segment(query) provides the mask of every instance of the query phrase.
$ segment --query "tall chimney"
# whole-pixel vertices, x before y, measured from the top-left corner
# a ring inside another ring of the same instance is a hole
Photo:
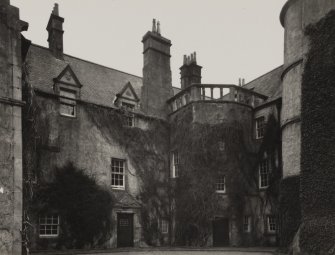
[[[189,56],[184,55],[184,60],[183,65],[180,69],[181,79],[181,89],[185,89],[193,84],[200,84],[201,82],[201,71],[202,67],[198,65],[197,66],[196,51]]]
[[[143,55],[144,55],[143,78],[143,84],[141,98],[141,110],[148,115],[164,119],[168,117],[168,106],[166,102],[169,98],[173,96],[170,62],[171,55],[170,54],[171,41],[161,36],[160,25],[155,19],[152,26],[157,29],[145,34],[142,41],[144,48]]]
[[[49,48],[50,50],[56,58],[58,58],[62,59],[63,57],[63,32],[64,34],[63,28],[64,18],[60,17],[59,14],[59,7],[57,3],[56,3],[50,16],[49,21],[47,26],[48,36]]]

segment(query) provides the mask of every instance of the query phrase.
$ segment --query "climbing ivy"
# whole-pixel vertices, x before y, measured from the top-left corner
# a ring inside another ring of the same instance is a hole
[[[335,254],[335,172],[335,160],[334,162],[335,149],[334,145],[335,141],[335,122],[334,118],[335,108],[335,99],[334,78],[335,60],[334,56],[335,48],[335,11],[331,11],[322,19],[318,22],[307,27],[305,34],[309,40],[309,49],[302,79],[302,117],[301,132],[302,136],[301,140],[302,144],[301,149],[301,194],[303,222],[301,228],[300,243],[303,254]]]

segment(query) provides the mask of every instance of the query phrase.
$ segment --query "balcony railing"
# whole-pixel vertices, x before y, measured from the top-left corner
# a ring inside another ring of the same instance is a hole
[[[201,101],[211,101],[215,102],[224,101],[236,102],[254,107],[260,105],[268,97],[248,89],[239,86],[233,85],[207,84],[193,84],[193,85],[183,90],[168,100],[169,105],[171,113],[176,111],[182,107],[192,102]]]

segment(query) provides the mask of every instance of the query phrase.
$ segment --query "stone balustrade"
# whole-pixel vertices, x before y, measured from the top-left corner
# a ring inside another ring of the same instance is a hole
[[[182,107],[192,102],[201,101],[226,102],[235,102],[253,107],[256,107],[262,103],[268,97],[248,89],[238,86],[234,85],[218,84],[194,84],[183,90],[168,100],[167,102],[170,108],[170,112],[172,113],[176,111]]]

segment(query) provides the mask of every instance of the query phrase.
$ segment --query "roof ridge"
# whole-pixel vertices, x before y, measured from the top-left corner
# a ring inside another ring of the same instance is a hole
[[[137,78],[143,79],[143,77],[136,75],[123,71],[110,67],[100,64],[87,60],[77,57],[68,54],[64,54],[65,56],[82,61],[88,63],[102,67],[112,70],[128,75],[130,75]],[[48,48],[43,46],[32,43],[32,45],[46,50],[50,50]]]

